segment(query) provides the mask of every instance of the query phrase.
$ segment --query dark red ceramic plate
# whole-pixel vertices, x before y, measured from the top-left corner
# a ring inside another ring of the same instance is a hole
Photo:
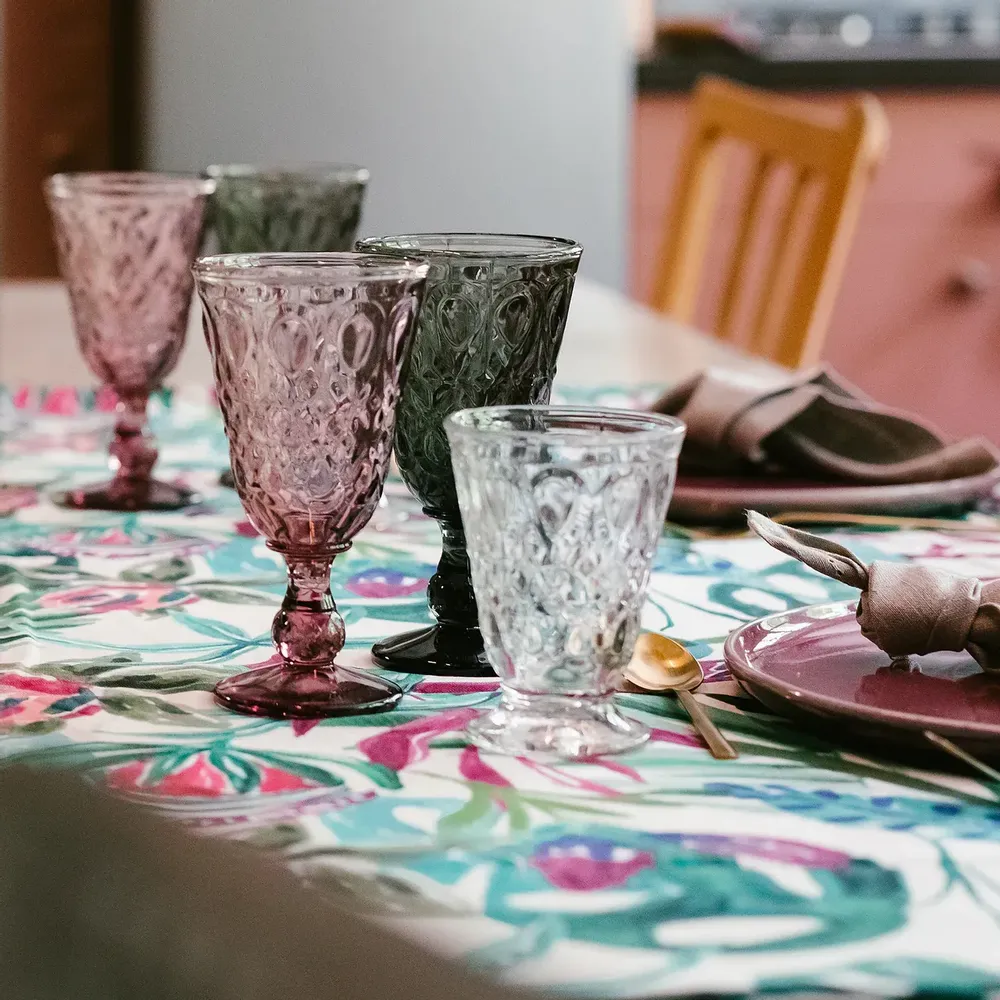
[[[894,747],[928,751],[925,730],[944,736],[983,759],[1000,760],[1000,677],[984,673],[968,653],[938,653],[896,662],[862,636],[855,615],[856,602],[840,602],[813,606],[761,618],[732,632],[724,649],[728,667],[745,690],[775,712],[812,724],[836,725],[836,732],[846,742],[853,738]]]
[[[668,517],[677,522],[718,523],[743,519],[745,510],[752,509],[768,515],[802,511],[809,512],[879,514],[906,516],[928,515],[950,508],[969,506],[982,497],[989,495],[1000,479],[1000,467],[985,474],[937,482],[891,485],[854,485],[800,482],[771,479],[747,479],[679,476],[673,493]]]

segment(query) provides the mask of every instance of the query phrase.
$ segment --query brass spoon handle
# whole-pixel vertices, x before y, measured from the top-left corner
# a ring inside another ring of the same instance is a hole
[[[719,730],[691,691],[684,690],[676,690],[677,697],[687,712],[694,727],[704,740],[708,747],[711,754],[715,759],[726,760],[735,759],[739,756],[737,752]]]

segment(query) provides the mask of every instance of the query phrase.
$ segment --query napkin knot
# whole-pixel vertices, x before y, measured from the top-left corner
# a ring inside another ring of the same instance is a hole
[[[867,567],[849,549],[832,540],[778,524],[754,511],[746,512],[750,529],[773,547],[824,575],[861,590],[857,615],[862,634],[893,658],[943,651],[967,650],[984,670],[1000,670],[1000,580],[987,581],[955,575],[924,565],[876,561]]]
[[[960,651],[968,645],[972,626],[981,603],[982,583],[974,578],[957,576],[924,566],[875,561],[868,568],[868,588],[861,596],[858,612],[858,619],[863,635],[891,656],[900,657],[945,650]]]

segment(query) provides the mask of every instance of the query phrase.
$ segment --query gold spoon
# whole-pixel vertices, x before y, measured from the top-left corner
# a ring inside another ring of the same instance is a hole
[[[626,679],[639,688],[652,692],[674,691],[688,714],[694,727],[703,738],[714,758],[724,760],[737,759],[738,753],[721,733],[692,693],[704,680],[704,673],[697,659],[681,645],[659,633],[642,633],[637,640],[632,658],[624,672]]]

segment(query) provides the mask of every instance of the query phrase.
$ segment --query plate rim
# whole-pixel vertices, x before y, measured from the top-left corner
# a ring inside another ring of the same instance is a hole
[[[701,479],[700,485],[689,485],[678,475],[673,495],[695,502],[716,502],[721,494],[738,495],[766,502],[794,502],[799,505],[810,504],[810,500],[798,499],[819,492],[840,496],[847,494],[861,502],[876,502],[881,499],[889,501],[901,495],[913,499],[940,496],[942,492],[962,494],[995,485],[1000,481],[1000,465],[988,471],[974,475],[910,483],[868,484],[844,482],[817,482],[811,485],[784,486],[778,481],[771,483],[762,480],[760,485],[750,485],[754,480],[747,480],[748,485],[742,487],[706,485],[713,477],[691,477]],[[720,476],[718,481],[726,481]]]
[[[834,715],[852,717],[864,722],[891,726],[912,731],[930,730],[941,735],[963,737],[975,736],[1000,741],[1000,720],[994,725],[982,722],[949,720],[903,712],[893,709],[880,709],[842,700],[826,695],[809,692],[807,701],[794,686],[755,669],[737,645],[741,636],[750,629],[770,619],[809,609],[841,607],[856,611],[857,599],[848,599],[801,606],[761,616],[734,629],[727,637],[723,652],[725,662],[734,678],[753,697],[757,697],[746,686],[751,683],[765,689],[800,711],[818,714],[814,709],[823,709]]]

